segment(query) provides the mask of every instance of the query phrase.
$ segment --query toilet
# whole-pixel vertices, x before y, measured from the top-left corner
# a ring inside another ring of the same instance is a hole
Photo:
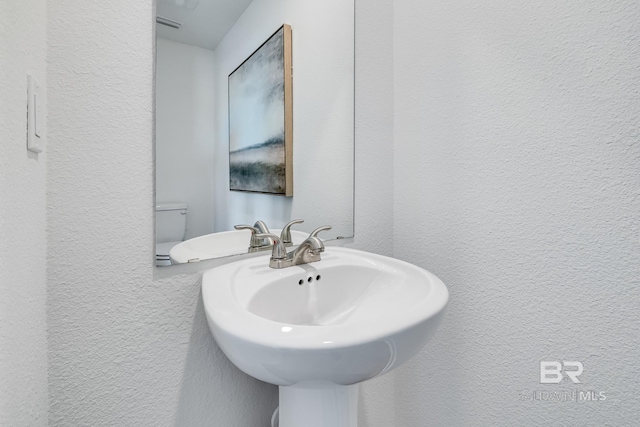
[[[172,264],[169,254],[171,248],[184,240],[186,233],[187,204],[182,203],[158,203],[156,206],[156,266],[167,266]]]

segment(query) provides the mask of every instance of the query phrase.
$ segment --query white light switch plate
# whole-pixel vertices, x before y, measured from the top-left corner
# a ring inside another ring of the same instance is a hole
[[[42,152],[42,131],[41,126],[42,116],[40,112],[39,101],[38,97],[39,93],[39,86],[34,77],[28,74],[27,77],[27,94],[28,98],[27,109],[27,150],[38,153]]]

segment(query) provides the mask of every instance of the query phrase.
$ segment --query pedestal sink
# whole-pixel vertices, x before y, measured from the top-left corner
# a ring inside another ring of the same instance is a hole
[[[416,354],[427,342],[436,330],[448,300],[448,290],[442,281],[424,269],[396,259],[342,247],[327,247],[319,262],[281,269],[270,269],[269,255],[243,260],[218,267],[203,273],[202,291],[207,320],[213,336],[226,355],[237,367],[257,379],[280,386],[280,427],[357,427],[358,383],[383,374],[400,365]]]

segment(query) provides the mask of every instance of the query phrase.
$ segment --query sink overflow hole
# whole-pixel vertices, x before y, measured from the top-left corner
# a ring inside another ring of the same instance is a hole
[[[301,278],[298,283],[300,285],[302,285],[304,282]]]
[[[310,283],[313,281],[313,277],[310,277],[306,280]]]
[[[316,276],[316,281],[319,281],[321,278],[321,276],[319,275]]]

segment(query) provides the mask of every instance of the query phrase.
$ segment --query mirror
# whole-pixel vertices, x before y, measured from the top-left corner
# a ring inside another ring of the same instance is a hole
[[[324,240],[352,237],[354,228],[354,0],[157,0],[156,79],[156,265],[167,265],[249,253],[251,230],[234,230],[235,225],[253,225],[261,219],[275,235],[291,220],[303,219],[304,223],[291,226],[293,245],[299,243],[318,227],[329,224],[333,228],[318,235]],[[277,195],[279,186],[263,187],[264,182],[286,177],[288,189]],[[290,45],[275,33],[290,25]],[[238,176],[251,182],[238,185]],[[253,71],[240,73],[245,68]]]

